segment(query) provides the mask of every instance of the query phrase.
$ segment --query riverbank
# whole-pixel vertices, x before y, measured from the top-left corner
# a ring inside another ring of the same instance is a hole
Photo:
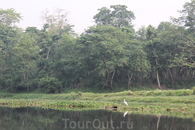
[[[56,94],[51,94],[23,93],[0,93],[0,99],[31,99],[50,100],[73,100],[78,101],[76,100],[83,101],[103,101],[108,102],[119,103],[120,105],[121,101],[122,103],[124,98],[127,102],[140,103],[195,103],[195,90],[181,89],[183,90],[161,90],[141,91],[127,91],[112,93],[94,93],[80,92],[76,92]]]
[[[75,110],[75,111],[88,110],[105,109],[110,110],[116,110],[122,112],[128,111],[133,113],[161,115],[167,115],[172,116],[193,118],[195,118],[191,116],[194,114],[195,106],[195,96],[194,90],[187,90],[184,89],[180,90],[166,90],[136,91],[127,91],[112,93],[94,93],[80,92],[76,92],[57,94],[45,94],[39,93],[41,94],[31,93],[0,93],[0,106],[16,108],[17,107],[38,107],[42,108],[51,109],[70,111]],[[129,106],[125,105],[123,101],[125,99],[127,102]]]

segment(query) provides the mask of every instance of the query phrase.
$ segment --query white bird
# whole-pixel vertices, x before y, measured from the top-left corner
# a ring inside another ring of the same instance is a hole
[[[124,98],[124,102],[128,107],[128,104],[125,100]]]

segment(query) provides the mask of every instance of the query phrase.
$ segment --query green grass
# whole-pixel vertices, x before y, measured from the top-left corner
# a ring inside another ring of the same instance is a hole
[[[65,100],[66,101],[60,100],[52,100],[40,99],[42,100],[34,99],[0,99],[0,106],[7,107],[17,108],[18,107],[39,107],[49,109],[61,110],[70,111],[92,110],[93,109],[102,109],[113,110],[113,106],[117,106],[117,111],[122,112],[126,112],[127,110],[130,115],[130,113],[143,114],[162,115],[179,117],[184,118],[191,118],[195,119],[193,116],[195,107],[194,103],[189,104],[181,103],[149,103],[151,104],[146,103],[142,103],[128,102],[130,104],[127,106],[125,105],[120,103],[101,101],[93,101]]]
[[[83,101],[105,101],[110,102],[121,103],[125,98],[127,102],[146,103],[195,103],[195,99],[194,90],[187,90],[184,89],[180,90],[161,90],[141,91],[125,91],[113,93],[100,93],[80,92],[74,92],[58,94],[47,94],[37,93],[39,94],[33,93],[0,93],[0,98],[5,99],[30,99],[59,100],[73,100],[78,101],[76,100]]]
[[[195,95],[195,87],[193,87],[193,95]]]
[[[38,107],[55,109],[62,110],[77,110],[100,109],[107,109],[112,110],[113,106],[117,106],[118,110],[122,112],[129,111],[134,113],[147,114],[161,114],[159,115],[170,114],[176,116],[176,115],[180,117],[188,115],[190,116],[193,115],[195,108],[195,97],[194,90],[187,90],[184,89],[180,90],[161,90],[139,91],[125,91],[113,93],[103,93],[81,92],[74,92],[58,94],[28,93],[0,93],[0,106],[13,107]],[[127,101],[129,105],[127,107],[123,102],[123,98]]]

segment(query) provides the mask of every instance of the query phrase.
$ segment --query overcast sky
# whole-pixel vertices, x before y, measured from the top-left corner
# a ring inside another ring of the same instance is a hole
[[[20,22],[19,26],[23,28],[25,28],[29,26],[34,26],[40,28],[41,28],[43,23],[40,21],[41,12],[46,9],[53,10],[51,9],[58,8],[65,9],[69,14],[69,23],[75,25],[74,29],[77,33],[81,33],[90,26],[94,25],[93,18],[94,15],[97,14],[97,9],[101,8],[102,7],[108,7],[108,9],[110,5],[115,5],[119,4],[128,6],[128,10],[130,10],[135,13],[136,18],[137,19],[133,21],[133,25],[134,23],[136,29],[140,28],[143,25],[147,26],[150,24],[154,26],[157,26],[160,22],[165,21],[169,21],[171,15],[175,17],[179,16],[178,10],[182,10],[183,6],[186,2],[190,2],[192,0],[0,0],[0,8],[4,9],[13,8],[19,13],[23,16],[23,21]]]

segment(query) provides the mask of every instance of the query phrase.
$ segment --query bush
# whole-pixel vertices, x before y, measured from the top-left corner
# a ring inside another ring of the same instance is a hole
[[[173,93],[170,91],[169,90],[166,94],[166,96],[173,96]]]
[[[195,95],[195,87],[193,87],[193,95]]]
[[[47,93],[60,93],[61,91],[62,84],[61,83],[58,79],[54,77],[50,77],[46,76],[46,77],[41,78],[38,83],[41,87],[42,89],[46,90]]]
[[[187,96],[191,94],[189,93],[191,92],[185,91],[183,92],[183,96]]]

